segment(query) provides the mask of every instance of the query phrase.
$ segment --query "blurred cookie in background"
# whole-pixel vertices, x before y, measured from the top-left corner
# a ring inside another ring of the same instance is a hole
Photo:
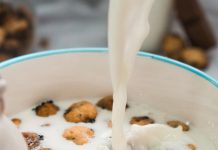
[[[2,56],[14,57],[20,55],[25,54],[27,51],[32,45],[33,37],[34,35],[33,16],[30,9],[25,5],[18,5],[17,7],[13,6],[13,4],[12,3],[0,2],[0,54],[3,59],[2,60],[6,59],[8,57],[4,57]]]
[[[202,70],[206,68],[208,68],[207,67],[209,63],[209,59],[207,55],[206,51],[201,48],[189,45],[187,43],[184,39],[177,34],[175,33],[171,33],[167,35],[166,35],[164,39],[163,38],[162,47],[161,45],[164,54],[168,57],[185,63]]]

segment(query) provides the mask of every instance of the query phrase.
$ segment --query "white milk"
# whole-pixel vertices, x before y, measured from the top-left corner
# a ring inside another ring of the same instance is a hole
[[[112,140],[113,150],[126,150],[127,146],[125,138],[123,131],[123,125],[125,113],[125,108],[127,100],[127,86],[128,80],[131,74],[134,63],[136,53],[140,48],[149,31],[148,17],[152,6],[153,0],[110,0],[109,17],[109,44],[110,54],[111,72],[113,87],[114,99],[112,120],[113,124],[112,136]]]
[[[60,111],[56,115],[48,117],[42,117],[36,116],[34,111],[31,110],[36,106],[34,106],[10,117],[13,118],[20,118],[22,122],[19,128],[20,131],[25,132],[35,132],[39,134],[44,136],[41,146],[50,148],[53,150],[112,150],[111,145],[111,128],[108,127],[108,121],[111,120],[111,111],[100,109],[102,108],[97,108],[98,114],[95,123],[74,123],[66,122],[63,116],[66,109],[73,103],[81,101],[81,99],[73,99],[71,100],[66,100],[54,101],[54,103],[60,107]],[[130,150],[147,150],[139,148],[147,146],[149,150],[165,150],[171,148],[171,150],[189,150],[186,144],[192,143],[196,145],[198,150],[215,150],[212,143],[197,129],[193,125],[190,126],[191,130],[188,132],[183,132],[179,129],[174,129],[170,127],[161,124],[166,124],[166,122],[172,119],[176,119],[180,120],[185,121],[180,118],[165,113],[155,109],[145,104],[137,103],[133,101],[127,103],[131,106],[126,110],[126,114],[124,121],[123,128],[128,140],[128,145],[136,145]],[[87,127],[93,129],[95,133],[94,138],[90,139],[88,143],[84,145],[80,146],[75,144],[71,141],[64,139],[62,135],[65,129],[74,126],[79,126],[77,125]],[[155,120],[157,124],[144,126],[130,125],[129,122],[133,116],[148,116]],[[95,103],[101,98],[83,98],[91,102]],[[42,127],[43,124],[51,124],[47,127]]]

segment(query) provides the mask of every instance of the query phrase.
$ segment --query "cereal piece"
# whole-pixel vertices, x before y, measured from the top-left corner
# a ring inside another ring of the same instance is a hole
[[[112,121],[110,121],[112,120],[108,121],[108,127],[111,128],[112,128]]]
[[[23,133],[23,137],[24,137],[26,142],[28,146],[28,149],[31,150],[39,146],[40,144],[40,140],[43,140],[43,136],[36,134],[38,133],[28,132],[23,132],[22,135]]]
[[[192,150],[196,150],[197,149],[195,145],[193,144],[188,144],[189,149]]]
[[[78,102],[73,104],[68,108],[64,114],[64,117],[66,121],[71,122],[77,123],[80,122],[94,122],[97,115],[97,110],[95,106],[91,103],[87,101],[80,101],[82,102]]]
[[[149,117],[147,116],[141,116],[137,117],[132,117],[131,121],[130,119],[130,124],[135,124],[143,126],[144,125],[153,124],[155,121]]]
[[[182,127],[183,131],[189,131],[190,129],[190,127],[186,124],[183,122],[176,120],[171,120],[173,121],[168,121],[167,124],[172,127],[175,128],[179,127],[180,125]]]
[[[191,47],[193,48],[188,48],[184,49],[182,53],[181,54],[181,59],[183,62],[195,67],[199,69],[203,69],[207,67],[208,63],[208,59],[206,54],[202,49],[198,48]]]
[[[181,50],[184,48],[185,44],[185,43],[181,37],[179,35],[175,34],[171,34],[167,35],[164,39],[162,44],[162,48],[168,57],[176,59],[179,59]]]
[[[0,27],[0,48],[4,42],[6,34],[4,29]]]
[[[41,127],[48,127],[52,125],[49,123],[44,123],[46,124],[42,124]]]
[[[19,118],[14,118],[10,120],[17,126],[18,128],[22,122]]]
[[[108,96],[104,97],[98,101],[96,105],[99,107],[103,108],[101,109],[106,109],[112,111],[113,103],[113,96],[109,95],[111,96]],[[128,108],[129,107],[127,103],[126,108]]]
[[[38,106],[34,109],[35,111],[37,116],[46,117],[51,116],[49,115],[54,115],[59,111],[59,107],[54,104],[52,100],[49,101],[41,103],[42,104]]]
[[[67,139],[68,140],[72,140],[75,144],[80,145],[82,145],[88,143],[89,138],[95,137],[94,136],[94,131],[92,129],[85,127],[79,126],[75,126],[67,129],[66,128],[63,134],[63,137]]]

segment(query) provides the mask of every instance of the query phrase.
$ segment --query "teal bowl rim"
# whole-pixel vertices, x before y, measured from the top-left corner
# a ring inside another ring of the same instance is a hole
[[[0,63],[0,70],[8,67],[17,63],[29,60],[38,58],[43,57],[54,55],[70,53],[104,53],[108,52],[108,49],[106,48],[68,48],[70,49],[66,49],[50,50],[41,52],[37,52],[29,54],[28,54],[11,59]],[[138,52],[138,56],[140,56],[157,60],[163,62],[171,64],[177,66],[193,73],[203,78],[208,81],[213,85],[218,88],[218,81],[212,77],[201,71],[193,67],[175,60],[174,60],[161,56],[145,52]]]

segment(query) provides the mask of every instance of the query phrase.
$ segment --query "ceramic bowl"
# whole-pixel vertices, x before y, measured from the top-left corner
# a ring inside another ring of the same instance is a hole
[[[112,91],[109,70],[109,62],[107,49],[101,48],[78,48],[76,49],[71,49],[55,50],[30,54],[6,61],[0,64],[0,73],[7,81],[7,90],[5,94],[5,114],[10,115],[32,106],[40,100],[47,98],[60,100],[65,99],[85,97],[99,97],[111,94]],[[136,61],[135,68],[128,87],[128,100],[132,100],[141,103],[146,103],[151,106],[165,112],[182,118],[185,120],[190,120],[192,124],[201,130],[201,132],[210,138],[217,144],[218,140],[216,137],[218,134],[218,81],[198,70],[192,67],[176,61],[160,56],[142,52],[139,52]]]

